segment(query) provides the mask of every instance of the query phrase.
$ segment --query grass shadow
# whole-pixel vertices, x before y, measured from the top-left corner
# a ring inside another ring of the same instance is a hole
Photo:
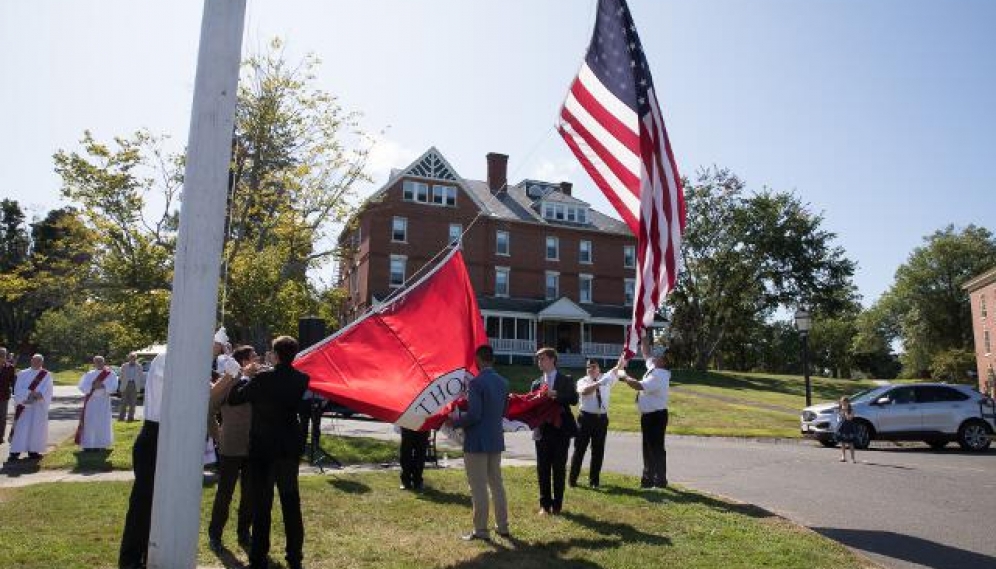
[[[635,488],[603,483],[600,488],[600,492],[610,495],[619,496],[625,496],[645,500],[652,503],[663,503],[668,501],[668,495],[674,490],[664,490]]]
[[[641,531],[629,524],[600,520],[584,514],[563,511],[562,516],[566,519],[585,527],[603,536],[617,536],[622,541],[628,543],[640,543],[658,546],[672,546],[672,541],[668,537]]]
[[[73,453],[76,462],[71,472],[76,473],[99,472],[108,472],[113,470],[113,466],[109,459],[112,451],[108,449],[98,449],[89,451],[78,450]]]
[[[503,541],[493,541],[488,544],[492,549],[482,553],[473,558],[448,566],[452,569],[490,569],[508,567],[514,567],[520,569],[543,568],[574,568],[583,569],[600,568],[602,565],[584,558],[584,552],[610,549],[618,547],[624,543],[622,539],[610,538],[588,539],[578,538],[533,544],[513,537],[509,542],[511,547],[505,546]],[[564,558],[566,552],[571,552],[578,557]]]
[[[367,494],[372,491],[371,487],[361,482],[349,479],[345,479],[329,478],[328,484],[340,491],[349,494],[357,494],[355,495]]]
[[[238,556],[230,549],[227,546],[223,546],[221,551],[214,553],[225,569],[240,569],[248,566],[247,564],[240,560]]]
[[[462,493],[448,492],[427,486],[417,493],[418,498],[441,504],[469,505],[471,501],[470,495]]]

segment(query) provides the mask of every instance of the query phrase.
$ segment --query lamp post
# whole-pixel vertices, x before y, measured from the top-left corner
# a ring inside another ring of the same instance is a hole
[[[795,324],[802,341],[802,358],[803,372],[805,381],[806,406],[812,406],[811,395],[811,386],[808,361],[808,336],[812,322],[810,314],[804,307],[800,307],[795,313]]]

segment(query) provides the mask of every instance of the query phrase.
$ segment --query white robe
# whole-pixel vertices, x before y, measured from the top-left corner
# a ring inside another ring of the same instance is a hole
[[[117,390],[119,380],[116,374],[110,372],[104,379],[103,387],[95,390],[85,408],[85,418],[80,440],[80,448],[91,448],[103,449],[110,448],[113,444],[111,393]],[[83,375],[77,387],[85,395],[90,393],[92,383],[103,371],[94,369]]]
[[[16,404],[24,404],[25,408],[14,427],[14,435],[10,447],[11,454],[26,452],[43,453],[47,450],[48,436],[48,413],[53,393],[53,376],[49,372],[34,390],[43,397],[33,402],[28,402],[29,388],[40,370],[28,368],[18,373],[13,394],[13,398]]]

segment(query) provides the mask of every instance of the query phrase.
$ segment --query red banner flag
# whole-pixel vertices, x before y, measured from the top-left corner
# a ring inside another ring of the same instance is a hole
[[[299,355],[293,366],[310,376],[310,390],[359,412],[411,429],[420,429],[426,420],[462,393],[467,377],[478,372],[474,359],[475,348],[489,342],[461,252],[455,248],[438,266],[413,285],[370,313]]]

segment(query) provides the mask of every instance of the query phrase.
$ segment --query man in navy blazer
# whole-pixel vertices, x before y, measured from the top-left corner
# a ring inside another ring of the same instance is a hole
[[[492,369],[494,354],[490,345],[482,345],[474,352],[479,374],[468,383],[468,408],[465,414],[452,421],[452,426],[464,429],[464,463],[472,498],[474,531],[462,537],[468,541],[478,539],[489,540],[488,518],[489,514],[488,489],[494,505],[497,534],[503,537],[510,537],[508,524],[507,503],[501,473],[501,453],[505,449],[504,442],[503,418],[507,409],[509,386],[508,381]]]
[[[556,370],[557,351],[550,347],[544,347],[536,352],[537,365],[544,374],[531,385],[531,391],[536,391],[546,385],[548,389],[546,396],[556,400],[560,407],[560,425],[556,426],[552,423],[545,423],[533,431],[537,457],[537,469],[540,494],[540,515],[560,514],[562,507],[566,476],[566,468],[571,438],[575,436],[578,430],[576,421],[570,407],[577,404],[579,399],[573,378]]]

